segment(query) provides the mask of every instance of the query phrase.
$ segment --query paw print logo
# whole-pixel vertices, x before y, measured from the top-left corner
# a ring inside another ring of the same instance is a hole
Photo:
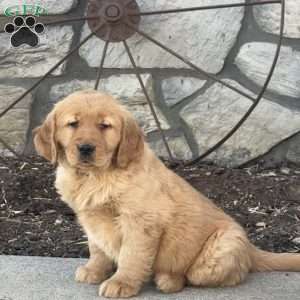
[[[43,33],[45,29],[44,25],[41,23],[36,23],[36,19],[32,16],[25,17],[18,16],[14,18],[13,23],[9,23],[4,27],[5,32],[11,34],[11,45],[14,47],[18,47],[24,44],[34,47],[38,45],[39,41],[39,34]]]

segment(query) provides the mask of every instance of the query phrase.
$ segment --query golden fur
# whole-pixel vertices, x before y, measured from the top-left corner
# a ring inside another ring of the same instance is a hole
[[[78,268],[76,275],[77,282],[101,283],[99,294],[108,297],[128,297],[138,294],[144,282],[153,277],[158,288],[165,293],[178,292],[187,284],[212,287],[221,286],[232,286],[242,282],[250,271],[282,270],[291,271],[300,271],[300,256],[295,254],[274,254],[258,250],[249,242],[243,229],[231,218],[177,175],[168,169],[158,160],[145,142],[142,132],[130,114],[111,97],[97,92],[83,91],[71,95],[56,105],[42,126],[36,129],[34,142],[38,153],[57,165],[56,187],[63,200],[74,210],[88,237],[90,253],[90,259],[86,265]],[[83,162],[79,155],[77,146],[81,143],[95,144],[96,149],[92,159]]]

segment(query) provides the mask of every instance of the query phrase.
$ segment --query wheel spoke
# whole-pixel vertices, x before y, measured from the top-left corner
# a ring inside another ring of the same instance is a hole
[[[0,137],[0,143],[8,150],[14,155],[18,158],[20,159],[21,157],[13,148]]]
[[[60,19],[52,21],[46,21],[42,22],[44,26],[45,25],[52,25],[68,23],[80,21],[84,21],[96,19],[100,18],[98,16],[88,17],[84,16],[86,17],[67,18],[65,19]],[[4,33],[5,31],[3,28],[1,31],[0,29],[0,33]]]
[[[57,20],[46,22],[42,23],[45,25],[52,25],[68,23],[72,22],[83,21],[96,19],[100,18],[97,16],[93,16],[95,17],[85,17],[69,18]]]
[[[124,0],[124,5],[126,6],[130,4],[133,0]]]
[[[174,159],[169,146],[165,135],[163,129],[162,131],[161,125],[151,100],[145,86],[140,73],[138,69],[132,54],[128,45],[126,41],[123,41],[123,43],[127,53],[132,65],[137,77],[147,101],[154,118],[158,129],[161,135],[164,144],[171,161],[172,161],[173,163]]]
[[[11,109],[18,103],[22,100],[32,91],[41,84],[41,82],[45,79],[63,63],[73,54],[84,44],[95,34],[95,31],[90,34],[75,47],[64,57],[56,64],[40,79],[30,88],[26,91],[18,98],[5,109],[0,113],[0,118],[2,117]],[[100,29],[104,24],[102,23],[98,26],[96,31]]]
[[[103,51],[101,60],[98,71],[97,76],[97,77],[94,88],[96,90],[98,90],[99,85],[103,72],[104,64],[106,56],[109,43],[109,39],[108,41],[106,41]],[[109,34],[110,36],[110,33]]]
[[[280,4],[282,0],[271,0],[267,1],[259,1],[247,3],[236,3],[220,5],[215,5],[196,7],[185,8],[175,9],[163,10],[135,13],[129,14],[132,15],[146,16],[153,15],[159,15],[175,13],[189,12],[196,11],[208,10],[217,9],[221,9],[239,7],[256,6],[261,5],[276,4]]]
[[[255,101],[256,99],[250,95],[227,83],[219,79],[215,76],[206,72],[185,58],[174,51],[153,38],[144,32],[140,30],[135,28],[128,23],[127,22],[127,26],[133,29],[142,36],[156,45],[164,50],[177,58],[207,78],[208,78],[225,86],[230,89],[247,98],[251,100],[251,101]]]

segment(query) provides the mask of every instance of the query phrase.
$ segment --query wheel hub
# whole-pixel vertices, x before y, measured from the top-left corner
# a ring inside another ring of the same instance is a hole
[[[140,16],[132,14],[138,14],[140,11],[138,6],[135,0],[90,0],[88,6],[87,16],[92,19],[88,19],[88,24],[91,30],[96,32],[96,36],[104,41],[117,42],[123,41],[127,39],[133,35],[135,31],[127,26],[128,23],[135,28],[138,28],[140,21]],[[105,24],[97,31],[96,31],[98,27],[101,23]]]
[[[108,22],[109,21],[116,21],[120,19],[121,15],[121,11],[119,7],[115,5],[110,5],[106,8],[105,12],[105,16]]]

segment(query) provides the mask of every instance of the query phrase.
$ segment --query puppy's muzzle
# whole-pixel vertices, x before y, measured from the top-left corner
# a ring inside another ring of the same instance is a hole
[[[77,146],[80,156],[81,159],[85,160],[90,159],[95,151],[96,147],[94,145],[88,144],[82,144]]]

